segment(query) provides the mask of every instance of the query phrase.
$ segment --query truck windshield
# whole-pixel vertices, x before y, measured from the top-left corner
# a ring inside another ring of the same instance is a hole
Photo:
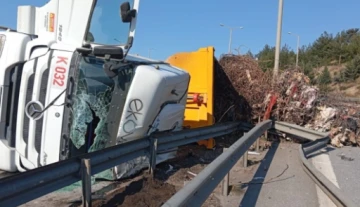
[[[109,138],[110,134],[107,129],[108,120],[107,118],[110,106],[113,88],[114,90],[115,81],[106,74],[102,68],[103,61],[99,59],[88,57],[83,57],[81,61],[76,75],[75,88],[73,95],[73,103],[71,113],[72,118],[70,136],[72,143],[76,148],[71,154],[81,154],[86,152],[99,150],[104,148]]]
[[[114,0],[110,1],[104,0],[97,0],[94,10],[92,14],[89,30],[86,41],[104,45],[125,45],[127,41],[129,35],[130,27],[130,23],[123,23],[121,19],[120,12],[120,5],[127,1],[125,0]],[[131,7],[133,7],[133,0],[127,0],[129,2]]]
[[[72,103],[67,110],[70,131],[66,132],[70,138],[69,143],[70,147],[68,156],[71,157],[90,152],[97,151],[116,144],[119,125],[125,102],[134,74],[134,67],[129,64],[125,64],[117,73],[110,76],[103,68],[104,60],[89,56],[83,56],[80,60],[78,67],[74,72],[73,76],[74,89],[71,96]]]

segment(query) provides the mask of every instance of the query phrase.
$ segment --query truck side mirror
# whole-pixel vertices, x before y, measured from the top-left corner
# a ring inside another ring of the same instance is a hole
[[[93,53],[95,56],[104,57],[105,59],[109,59],[110,58],[122,60],[124,57],[124,53],[122,48],[121,47],[109,46],[97,46],[93,48]]]
[[[130,10],[130,4],[129,2],[125,2],[121,4],[120,9],[120,14],[122,21],[122,22],[127,23],[127,22],[131,22],[132,18],[134,18],[136,14],[136,10],[134,9]]]

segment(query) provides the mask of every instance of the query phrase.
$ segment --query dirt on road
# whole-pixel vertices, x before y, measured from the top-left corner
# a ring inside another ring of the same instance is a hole
[[[163,182],[156,179],[152,179],[148,177],[145,177],[141,179],[133,182],[128,186],[124,188],[118,189],[113,191],[107,195],[105,200],[97,201],[93,203],[93,207],[108,207],[121,206],[144,207],[156,207],[160,206],[173,195],[174,195],[176,191],[174,186]]]
[[[185,146],[179,147],[176,158],[157,165],[156,167],[154,180],[148,175],[148,169],[145,169],[141,172],[133,177],[115,182],[99,181],[92,186],[92,199],[93,206],[99,207],[120,206],[154,206],[159,207],[199,174],[206,166],[223,153],[223,148],[228,147],[238,139],[234,138],[242,135],[232,136],[217,139],[217,146],[213,149],[206,149],[206,147],[197,145],[196,143]],[[221,197],[221,183],[215,188],[213,192],[203,204],[202,207],[216,207],[237,205],[240,195],[244,194],[247,188],[240,188],[236,190],[241,183],[251,180],[263,156],[255,155],[249,155],[248,168],[241,168],[241,160],[231,169],[230,184],[233,186],[229,197]],[[81,186],[70,191],[57,191],[44,196],[22,205],[24,207],[38,206],[39,207],[55,206],[64,207],[74,207],[81,206]],[[261,154],[265,153],[269,142],[261,139],[260,144]]]
[[[123,183],[116,186],[111,186],[112,190],[106,190],[105,194],[101,195],[101,200],[93,201],[93,206],[98,207],[123,206],[128,206],[141,207],[145,206],[152,207],[158,207],[168,200],[178,191],[199,174],[203,169],[223,152],[223,147],[218,145],[227,145],[235,141],[227,139],[229,143],[217,142],[218,146],[211,150],[205,148],[196,144],[184,146],[180,147],[177,153],[177,157],[161,164],[157,165],[154,179],[152,179],[146,169],[127,184]],[[238,164],[232,169],[234,173],[238,174],[241,171],[242,176],[237,176],[233,178],[235,183],[243,179],[247,180],[253,175],[257,161],[254,164],[250,155],[249,160],[249,169],[242,169]],[[221,184],[219,184],[215,190],[203,204],[204,207],[219,207],[224,206],[223,199],[219,198],[219,195],[221,191]],[[261,146],[265,146],[267,144],[265,140],[261,140]]]
[[[140,173],[139,175],[132,179],[132,182],[125,186],[123,184],[111,187],[113,190],[108,191],[101,196],[102,200],[93,201],[93,206],[98,207],[123,206],[128,206],[141,207],[145,206],[152,207],[158,207],[168,200],[187,183],[189,182],[199,173],[213,160],[222,153],[222,148],[216,148],[213,150],[209,150],[204,147],[195,144],[193,145],[183,146],[178,150],[177,157],[164,163],[157,165],[154,179],[152,179],[146,170]],[[221,207],[219,200],[212,194],[203,206]]]

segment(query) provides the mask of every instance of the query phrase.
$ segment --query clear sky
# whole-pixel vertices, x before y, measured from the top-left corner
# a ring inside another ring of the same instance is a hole
[[[184,0],[179,1],[173,0],[159,0],[155,1],[145,0],[140,0],[140,6],[136,33],[133,47],[130,53],[135,53],[144,56],[148,56],[148,48],[155,48],[151,52],[151,58],[164,60],[169,56],[177,52],[196,50],[201,47],[214,46],[216,50],[216,57],[227,52],[229,40],[229,29],[219,26],[220,23],[231,26],[243,26],[243,30],[234,30],[233,35],[232,48],[238,48],[241,44],[240,51],[245,52],[250,48],[253,53],[257,53],[266,44],[275,46],[278,8],[278,0]],[[343,29],[360,27],[360,0],[284,0],[283,26],[282,37],[282,45],[287,44],[292,48],[296,49],[296,37],[288,35],[288,31],[300,34],[300,44],[308,44],[314,40],[324,31],[335,33]],[[44,4],[48,0],[15,0],[3,1],[0,8],[0,25],[10,26],[16,29],[16,6],[30,3],[37,6]]]

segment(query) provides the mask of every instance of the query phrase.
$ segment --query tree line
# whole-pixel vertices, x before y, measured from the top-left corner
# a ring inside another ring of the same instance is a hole
[[[302,46],[299,50],[299,66],[304,72],[307,75],[312,79],[313,83],[323,84],[327,84],[333,81],[338,82],[345,82],[354,80],[360,76],[360,31],[357,27],[339,32],[335,35],[325,32],[324,32],[311,44]],[[248,54],[258,59],[259,66],[264,70],[272,70],[274,66],[275,50],[274,46],[265,45],[263,49],[259,53],[254,56],[249,52]],[[280,69],[284,69],[295,68],[296,55],[296,51],[293,51],[288,45],[284,45],[280,51],[280,60],[279,65]],[[335,77],[331,78],[327,66],[336,65],[341,65],[345,63],[345,69],[338,73],[337,73]],[[322,66],[326,66],[322,73],[315,80],[314,68],[318,68]]]

